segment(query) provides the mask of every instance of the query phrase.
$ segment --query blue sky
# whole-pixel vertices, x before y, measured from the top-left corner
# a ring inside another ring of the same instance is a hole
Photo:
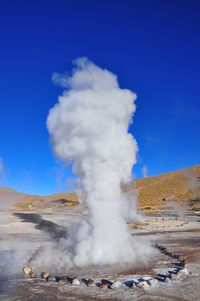
[[[72,177],[71,168],[64,170],[61,163],[54,158],[49,143],[49,137],[46,127],[46,118],[49,110],[55,103],[62,90],[51,82],[53,72],[63,72],[72,68],[72,60],[81,56],[86,56],[96,64],[117,74],[120,86],[134,91],[137,95],[137,110],[130,130],[134,135],[139,145],[138,162],[133,171],[136,177],[141,177],[143,165],[147,166],[149,176],[187,167],[200,163],[199,157],[200,151],[200,38],[200,1],[156,1],[152,0],[126,1],[70,1],[61,0],[10,1],[1,1],[0,18],[0,155],[0,184],[22,191],[35,194],[46,194],[65,189],[65,181],[67,177]]]

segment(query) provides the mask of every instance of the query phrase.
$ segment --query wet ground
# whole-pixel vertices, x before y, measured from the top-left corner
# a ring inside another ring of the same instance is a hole
[[[9,300],[13,301],[28,300],[40,301],[47,300],[84,300],[82,301],[91,300],[163,300],[200,300],[200,287],[199,283],[200,275],[200,216],[197,214],[187,214],[178,215],[170,214],[162,216],[152,216],[147,218],[145,222],[138,225],[130,224],[132,234],[142,239],[150,240],[156,251],[146,260],[138,257],[138,261],[133,265],[125,266],[107,266],[102,268],[94,266],[83,268],[74,268],[68,271],[63,266],[63,271],[50,270],[51,274],[60,276],[65,275],[70,277],[77,276],[80,280],[91,278],[97,283],[101,284],[102,278],[111,281],[119,281],[123,282],[132,279],[140,279],[141,277],[148,276],[152,279],[159,273],[173,268],[173,262],[177,260],[173,256],[179,256],[186,259],[186,265],[185,267],[188,273],[174,279],[167,278],[166,281],[152,281],[151,285],[144,288],[133,287],[132,289],[123,284],[119,289],[101,288],[96,285],[93,287],[89,287],[83,282],[79,285],[75,286],[68,282],[63,285],[57,282],[52,280],[48,282],[41,278],[40,274],[44,269],[42,264],[37,266],[36,271],[39,277],[35,279],[25,279],[22,270],[23,266],[28,263],[34,262],[33,257],[39,256],[39,251],[42,246],[47,244],[52,241],[56,244],[60,238],[67,236],[67,230],[72,221],[78,221],[82,212],[78,209],[73,209],[66,212],[56,211],[42,212],[27,213],[29,212],[1,212],[0,217],[0,300],[5,301]],[[157,248],[161,245],[161,249]]]

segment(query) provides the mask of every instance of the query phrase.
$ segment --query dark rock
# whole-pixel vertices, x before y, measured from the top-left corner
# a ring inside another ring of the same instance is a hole
[[[46,279],[44,280],[49,281],[50,279],[50,275],[51,277],[50,272],[42,272],[41,274],[41,278]]]
[[[88,279],[87,284],[88,287],[93,286],[95,286],[95,281],[92,279]]]
[[[132,289],[136,289],[137,287],[135,282],[132,282],[130,286],[127,286]]]
[[[106,284],[111,285],[113,283],[111,281],[106,279],[102,279],[101,282],[102,284]]]
[[[169,277],[167,275],[159,274],[158,273],[155,277],[158,281],[165,282],[167,277]]]
[[[181,268],[185,267],[186,260],[184,259],[182,259],[175,262],[172,262],[172,265],[177,267],[181,267]]]

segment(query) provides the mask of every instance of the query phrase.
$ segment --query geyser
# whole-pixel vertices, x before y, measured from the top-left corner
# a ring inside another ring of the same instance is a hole
[[[89,208],[89,217],[81,223],[77,229],[77,233],[68,239],[67,246],[73,245],[73,250],[69,248],[69,255],[74,265],[82,266],[90,263],[97,264],[108,264],[119,262],[123,263],[134,261],[138,248],[136,241],[132,238],[127,224],[127,220],[131,212],[129,205],[134,207],[137,199],[133,196],[131,201],[126,199],[125,195],[121,192],[121,184],[129,182],[132,176],[132,167],[136,162],[137,145],[135,140],[128,130],[136,108],[135,104],[136,94],[129,90],[120,88],[116,75],[105,69],[99,67],[85,58],[79,58],[74,62],[75,66],[71,76],[54,74],[53,80],[62,85],[65,89],[62,95],[58,99],[58,103],[50,110],[47,121],[47,126],[50,134],[55,155],[67,162],[73,162],[73,172],[80,178],[79,197],[80,201],[86,200]]]

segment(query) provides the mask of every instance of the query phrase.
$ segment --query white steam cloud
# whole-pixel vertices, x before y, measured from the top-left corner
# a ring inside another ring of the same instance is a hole
[[[120,89],[116,75],[97,66],[85,58],[79,58],[74,62],[75,66],[71,76],[64,76],[54,73],[53,80],[67,88],[58,99],[58,103],[50,110],[47,121],[47,126],[50,134],[55,155],[67,162],[73,162],[73,171],[80,179],[79,201],[87,201],[89,209],[89,215],[75,231],[73,238],[69,238],[67,243],[69,250],[70,261],[75,265],[82,266],[90,263],[97,264],[102,264],[134,261],[137,251],[137,243],[131,236],[127,223],[130,215],[135,213],[136,195],[130,201],[130,195],[126,197],[121,191],[121,184],[129,182],[132,177],[132,167],[136,162],[137,144],[132,135],[127,131],[132,120],[136,107],[134,103],[137,95],[128,89]]]
[[[148,169],[146,165],[145,164],[142,168],[142,173],[144,178],[148,177]]]

